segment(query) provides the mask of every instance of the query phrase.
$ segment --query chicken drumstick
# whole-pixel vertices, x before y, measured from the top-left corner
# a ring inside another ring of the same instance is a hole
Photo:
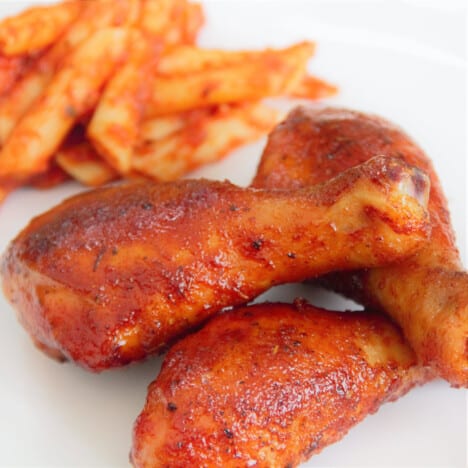
[[[134,183],[106,188],[73,197],[35,220],[12,242],[3,260],[2,268],[4,292],[17,310],[21,321],[40,348],[54,356],[71,359],[92,370],[100,370],[125,364],[161,350],[170,342],[224,307],[246,303],[275,284],[298,281],[335,270],[382,265],[412,253],[427,237],[428,218],[424,207],[428,192],[428,180],[424,174],[400,161],[377,157],[359,167],[350,170],[321,186],[294,191],[271,191],[239,188],[226,182],[184,181],[164,184]]]
[[[292,467],[321,451],[324,447],[342,438],[349,429],[386,402],[395,400],[415,385],[427,381],[430,377],[428,370],[418,365],[414,353],[405,342],[399,330],[389,319],[377,313],[344,313],[322,310],[297,301],[294,306],[286,304],[263,304],[241,308],[215,317],[202,330],[180,341],[167,354],[160,374],[150,386],[146,404],[134,427],[132,462],[137,468],[178,467]]]
[[[429,207],[432,229],[431,241],[414,255],[403,262],[382,268],[349,273],[334,273],[323,280],[328,286],[360,302],[385,311],[399,323],[407,339],[423,362],[431,365],[454,386],[468,387],[468,274],[463,271],[450,221],[447,205],[440,183],[429,159],[419,147],[400,129],[384,119],[349,110],[328,108],[316,109],[300,107],[296,109],[271,133],[252,186],[266,188],[295,188],[319,184],[356,165],[361,164],[376,154],[398,157],[428,173],[431,180]]]

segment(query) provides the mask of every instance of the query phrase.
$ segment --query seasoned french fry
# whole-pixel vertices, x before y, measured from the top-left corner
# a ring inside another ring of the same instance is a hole
[[[148,119],[142,122],[140,140],[143,145],[149,143],[164,139],[182,130],[187,134],[191,131],[192,135],[191,141],[196,140],[195,136],[204,133],[199,129],[203,129],[207,120],[217,118],[225,117],[228,113],[238,111],[243,107],[251,105],[252,104],[236,104],[232,105],[226,104],[218,106],[201,108]],[[263,106],[257,110],[259,119],[261,110],[267,113],[266,126],[268,125],[271,109]],[[250,113],[246,112],[244,117],[248,117]]]
[[[85,7],[77,20],[66,33],[50,50],[45,56],[42,64],[47,66],[55,71],[56,66],[68,56],[72,50],[76,48],[83,41],[101,29],[109,27],[122,27],[133,26],[138,20],[140,13],[140,0],[89,0],[85,1],[86,9]]]
[[[338,91],[337,87],[321,79],[311,75],[305,75],[299,82],[291,91],[291,96],[293,97],[309,99],[320,99],[330,97],[335,95]]]
[[[56,75],[41,97],[15,128],[6,142],[0,155],[0,180],[12,180],[19,184],[33,175],[45,170],[48,162],[78,118],[95,106],[99,98],[99,90],[109,78],[118,64],[124,57],[128,44],[129,28],[105,28],[95,33],[78,47]]]
[[[232,51],[217,49],[203,49],[196,46],[183,44],[171,48],[161,55],[160,59],[156,65],[156,73],[161,76],[167,76],[172,77],[178,75],[186,75],[210,69],[217,69],[240,64],[248,60],[257,60],[259,55],[263,52],[249,51]]]
[[[177,0],[160,0],[156,1],[152,0],[142,0],[141,7],[141,13],[138,25],[142,32],[163,42],[165,41],[165,35],[170,26],[174,8],[180,2]]]
[[[112,78],[107,85],[88,127],[87,135],[98,152],[108,163],[112,167],[122,174],[126,173],[130,170],[132,153],[140,132],[140,126],[143,116],[144,104],[150,93],[150,83],[147,79],[151,69],[151,63],[155,58],[152,48],[152,44],[143,36],[134,32],[132,36],[132,49],[130,57],[126,64]]]
[[[178,1],[177,7],[173,9],[170,27],[166,32],[165,37],[165,45],[190,44],[194,44],[199,31],[204,22],[204,15],[200,4],[190,3],[186,0]]]
[[[98,186],[111,181],[119,177],[118,173],[114,170],[103,160],[99,156],[95,150],[89,142],[85,141],[60,149],[56,154],[55,159],[58,165],[69,175],[78,181],[88,186]]]
[[[168,27],[165,32],[164,37],[164,45],[170,45],[179,44],[183,42],[184,38],[185,24],[185,11],[187,3],[187,0],[181,0],[173,2],[173,7],[171,13],[171,18]]]
[[[308,42],[294,45],[285,49],[275,49],[271,48],[253,51],[249,50],[240,50],[206,49],[200,48],[196,46],[183,44],[173,47],[164,52],[156,65],[156,74],[164,76],[186,75],[203,71],[209,69],[222,69],[247,62],[274,60],[277,56],[281,57],[286,55],[306,53],[308,59],[314,52],[315,44]]]
[[[34,7],[26,10],[18,15],[0,21],[0,52],[7,56],[27,54],[34,52],[49,45],[55,41],[78,15],[84,3],[78,0],[74,0],[47,6]]]
[[[194,111],[188,111],[187,113],[173,114],[147,120],[142,123],[141,132],[141,139],[143,142],[160,140],[181,130],[187,125],[187,114]]]
[[[35,58],[28,55],[22,56],[7,57],[3,55],[0,55],[0,97],[9,91],[20,77],[23,76],[26,71],[31,65],[34,59]]]
[[[332,85],[307,74],[306,65],[316,46],[305,41],[283,49],[229,51],[199,48],[193,45],[204,20],[202,4],[181,0],[67,0],[54,6],[34,8],[0,23],[0,148],[0,193],[2,197],[24,182],[39,187],[59,183],[66,173],[87,185],[96,186],[121,176],[131,177],[142,176],[160,180],[171,180],[205,163],[217,160],[235,147],[259,137],[276,123],[276,111],[255,102],[264,98],[284,95],[315,99],[332,95],[337,91]]]
[[[43,73],[38,73],[30,72],[16,85],[0,104],[0,144],[4,144],[11,132],[22,116],[42,92],[51,78],[53,74]]]
[[[233,149],[238,146],[257,139],[274,126],[278,119],[278,113],[274,110],[261,104],[255,103],[228,107],[214,111],[207,109],[198,112],[197,118],[190,119],[190,124],[185,125],[183,129],[156,141],[146,141],[136,152],[132,161],[133,169],[151,178],[164,181],[173,180],[202,165],[219,160]],[[159,119],[154,119],[148,126],[157,127]],[[163,126],[166,118],[162,118]]]
[[[37,63],[13,88],[7,97],[0,104],[0,145],[4,143],[19,120],[39,97],[51,80],[59,64],[65,60],[78,45],[97,31],[104,28],[114,26],[127,26],[135,23],[139,14],[139,0],[92,0],[84,3],[86,6],[73,24],[51,49],[40,58]]]
[[[196,40],[198,34],[205,21],[202,5],[198,3],[191,3],[187,2],[184,12],[183,26],[183,30],[182,43],[187,44],[194,44]]]
[[[185,0],[142,0],[142,12],[139,24],[140,29],[147,34],[164,45],[170,45],[182,43],[193,43],[200,28],[204,20],[202,9],[200,5],[190,3]]]
[[[219,69],[209,69],[187,75],[167,76],[155,76],[153,80],[153,89],[148,105],[148,116],[157,116],[217,104],[257,100],[265,97],[283,95],[293,89],[304,75],[307,60],[313,52],[314,48],[312,44],[305,42],[272,54],[259,55],[259,60],[242,63],[238,63]]]

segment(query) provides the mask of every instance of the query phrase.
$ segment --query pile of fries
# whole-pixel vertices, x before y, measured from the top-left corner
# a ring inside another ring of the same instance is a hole
[[[260,51],[229,51],[199,48],[194,44],[205,19],[201,5],[183,0],[72,0],[53,5],[33,8],[0,22],[0,201],[14,188],[27,184],[48,188],[71,177],[89,186],[96,186],[121,177],[146,177],[156,180],[172,180],[203,164],[218,160],[236,147],[260,137],[277,123],[278,113],[260,101],[265,97],[282,96],[315,99],[333,95],[337,89],[321,80],[307,74],[307,62],[314,52],[314,43],[299,43],[283,49],[267,49]]]

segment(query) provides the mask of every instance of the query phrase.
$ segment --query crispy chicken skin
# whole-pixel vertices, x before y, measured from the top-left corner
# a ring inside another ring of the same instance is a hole
[[[275,284],[298,281],[335,270],[375,266],[402,258],[416,250],[428,237],[428,217],[424,207],[428,192],[428,180],[424,174],[401,161],[375,157],[364,165],[354,168],[321,186],[289,191],[271,191],[239,188],[227,182],[184,181],[162,184],[134,183],[106,188],[73,197],[31,222],[9,247],[2,261],[3,287],[6,295],[17,310],[20,320],[41,349],[56,357],[71,359],[85,367],[97,371],[126,364],[163,349],[166,345],[222,308],[247,302]]]
[[[135,423],[131,461],[138,468],[163,467],[254,467],[282,468],[295,466],[344,436],[349,429],[386,402],[395,400],[414,386],[429,380],[430,372],[418,364],[414,353],[404,340],[399,330],[389,319],[377,313],[349,313],[326,311],[298,301],[293,305],[268,303],[239,308],[214,318],[201,330],[177,343],[167,354],[160,374],[150,386],[145,407]]]
[[[441,375],[454,386],[468,387],[468,274],[463,271],[452,228],[445,198],[438,178],[428,157],[401,129],[381,118],[349,110],[328,108],[324,109],[296,108],[271,134],[252,186],[268,188],[295,188],[319,184],[356,165],[365,162],[376,154],[398,157],[428,173],[431,180],[429,207],[432,229],[431,241],[415,255],[401,263],[384,268],[348,273],[333,274],[324,279],[325,284],[361,302],[386,311],[400,324],[407,338],[423,362],[432,364]]]

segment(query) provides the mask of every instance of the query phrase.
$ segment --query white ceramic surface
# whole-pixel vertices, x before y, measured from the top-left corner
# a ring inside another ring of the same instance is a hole
[[[311,71],[339,85],[341,89],[339,96],[327,102],[332,105],[342,105],[379,114],[398,123],[420,143],[434,161],[448,198],[461,250],[464,255],[466,204],[465,196],[466,174],[465,1],[367,1],[363,0],[251,1],[206,1],[207,24],[201,37],[202,45],[229,48],[279,46],[306,38],[318,41],[318,53],[310,64]],[[0,294],[0,466],[128,466],[132,424],[143,405],[147,386],[157,375],[160,359],[97,375],[90,374],[70,364],[58,364],[36,350],[16,320],[13,310]],[[464,467],[466,463],[466,391],[452,389],[441,380],[411,391],[397,402],[386,405],[355,428],[340,442],[331,446],[302,466],[313,467]],[[12,194],[0,209],[0,252],[5,249],[9,240],[34,216],[81,189],[77,184],[71,183],[45,193],[24,189]],[[246,185],[253,175],[265,140],[236,151],[221,163],[199,170],[193,175],[224,179]],[[279,287],[265,296],[272,300],[288,300],[299,295],[329,307],[343,307],[344,302],[331,295],[300,285]],[[0,16],[11,14],[36,1],[6,0],[0,1]]]

